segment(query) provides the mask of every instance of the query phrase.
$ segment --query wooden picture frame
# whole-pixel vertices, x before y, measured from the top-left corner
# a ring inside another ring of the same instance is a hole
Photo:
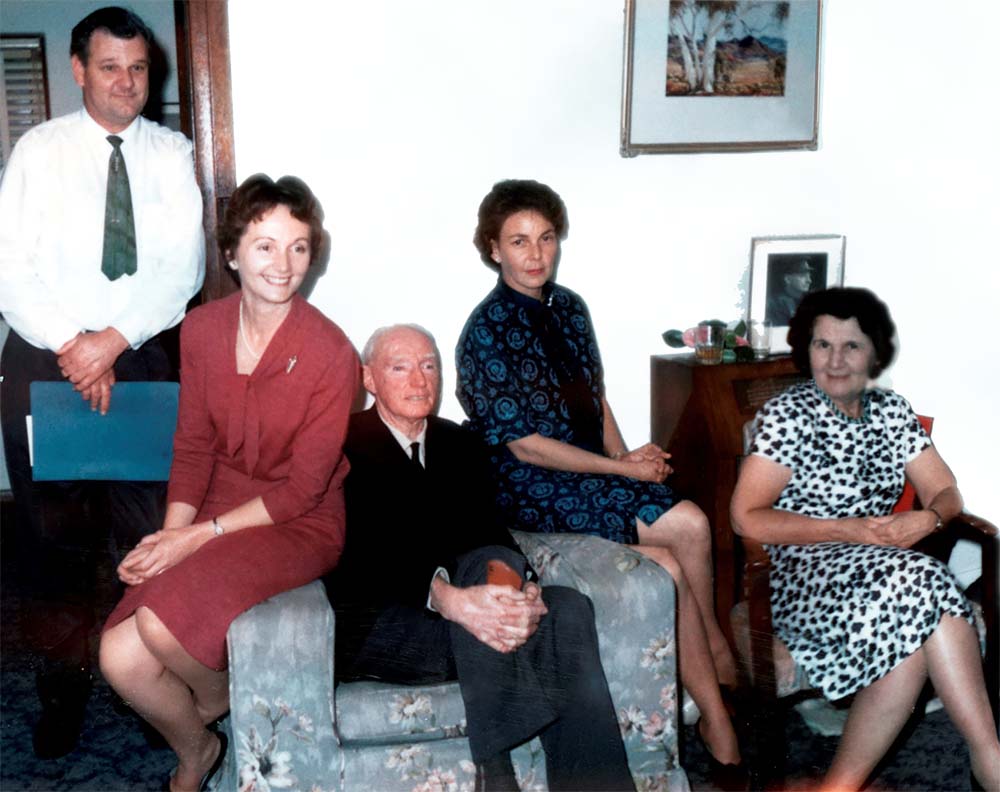
[[[627,158],[638,154],[791,149],[813,150],[817,148],[821,0],[742,2],[714,5],[725,8],[714,11],[694,0],[625,0],[624,65],[620,154]]]

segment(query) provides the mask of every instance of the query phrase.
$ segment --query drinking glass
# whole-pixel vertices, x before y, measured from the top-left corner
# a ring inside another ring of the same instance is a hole
[[[771,340],[771,327],[769,323],[758,320],[754,320],[749,323],[749,331],[748,336],[751,348],[756,359],[762,359],[768,357],[770,352]]]
[[[695,330],[695,351],[697,362],[708,365],[715,365],[721,363],[722,359],[726,329],[724,325],[712,323],[701,323]]]

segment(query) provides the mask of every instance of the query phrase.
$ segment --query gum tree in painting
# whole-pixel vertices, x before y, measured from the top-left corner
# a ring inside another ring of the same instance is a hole
[[[790,3],[771,0],[750,1],[670,0],[667,77],[667,95],[783,95],[786,54],[784,24],[790,12]]]

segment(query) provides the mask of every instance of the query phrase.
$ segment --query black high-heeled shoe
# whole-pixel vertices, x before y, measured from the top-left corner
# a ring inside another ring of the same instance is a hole
[[[225,732],[212,730],[216,735],[220,744],[220,750],[216,758],[203,776],[199,785],[199,792],[207,792],[211,781],[220,770],[224,762],[228,746],[228,739]],[[168,776],[163,788],[163,792],[171,792],[171,782],[174,776],[172,771]]]
[[[228,738],[225,732],[220,730],[215,732],[218,738],[220,745],[220,750],[215,760],[203,777],[199,788],[200,792],[207,792],[211,781],[220,771],[226,756],[228,745]]]
[[[700,724],[696,724],[694,729],[696,737],[707,755],[709,766],[709,780],[713,786],[725,792],[746,792],[749,787],[749,775],[745,764],[742,760],[739,764],[725,764],[716,759],[700,731]]]

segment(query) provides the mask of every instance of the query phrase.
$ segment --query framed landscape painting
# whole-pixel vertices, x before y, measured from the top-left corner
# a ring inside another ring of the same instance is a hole
[[[846,237],[839,235],[816,235],[812,236],[786,236],[754,237],[751,242],[747,322],[763,322],[769,329],[771,352],[788,352],[789,348],[786,339],[789,321],[805,293],[843,285]]]
[[[710,3],[703,0],[626,0],[621,140],[621,155],[629,158],[638,154],[781,149],[816,149],[818,135],[818,88],[821,8],[820,0],[748,0]]]

